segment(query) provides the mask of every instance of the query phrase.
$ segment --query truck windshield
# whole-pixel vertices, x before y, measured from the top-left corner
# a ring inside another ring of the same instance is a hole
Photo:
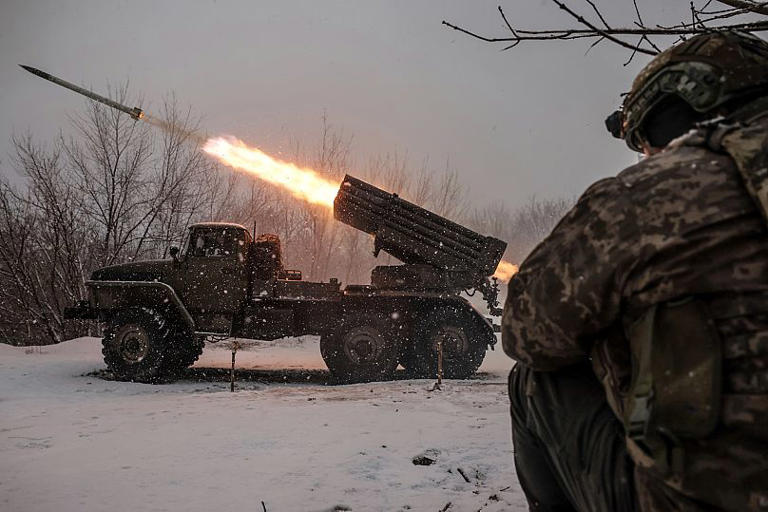
[[[216,229],[196,229],[191,234],[188,251],[189,255],[196,257],[230,257],[240,253],[240,248],[243,244],[243,236],[240,230],[215,228]]]

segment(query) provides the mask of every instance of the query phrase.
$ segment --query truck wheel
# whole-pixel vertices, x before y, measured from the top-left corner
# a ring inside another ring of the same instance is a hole
[[[192,365],[198,360],[204,349],[206,337],[201,335],[192,335],[187,338],[188,344],[185,345],[186,350],[184,350],[179,363],[182,368],[187,368]]]
[[[186,330],[180,330],[173,334],[171,338],[171,347],[164,358],[162,374],[176,377],[180,376],[184,370],[194,364],[202,353],[205,343],[205,336],[191,334]]]
[[[384,320],[370,315],[354,315],[342,320],[341,325],[333,331],[322,336],[320,342],[321,355],[333,376],[342,383],[388,380],[392,378],[398,363],[398,348],[391,331]]]
[[[140,382],[156,382],[162,378],[164,367],[163,362],[167,352],[167,340],[171,332],[170,326],[156,311],[146,308],[133,308],[120,311],[111,318],[102,341],[104,361],[117,379]]]
[[[438,342],[442,342],[443,362],[443,377],[454,379],[465,379],[470,377],[477,371],[485,356],[487,342],[484,338],[482,331],[475,324],[469,313],[453,307],[441,307],[428,312],[423,322],[416,327],[416,344],[414,348],[413,357],[407,368],[413,369],[417,375],[423,378],[432,378],[437,376],[438,368]]]

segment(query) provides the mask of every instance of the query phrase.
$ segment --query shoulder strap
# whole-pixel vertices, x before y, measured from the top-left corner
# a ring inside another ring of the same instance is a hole
[[[722,136],[720,144],[723,150],[733,158],[745,184],[746,189],[758,207],[767,225],[768,222],[768,123],[756,123],[730,130]]]
[[[653,305],[629,329],[628,338],[632,355],[632,380],[629,391],[627,394],[623,420],[628,437],[637,440],[645,440],[650,417],[654,391],[653,373],[651,367],[657,305]]]

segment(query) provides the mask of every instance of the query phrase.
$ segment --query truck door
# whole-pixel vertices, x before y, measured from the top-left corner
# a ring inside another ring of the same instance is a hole
[[[182,299],[189,311],[196,317],[214,314],[230,315],[238,311],[246,296],[247,284],[246,260],[249,234],[244,229],[232,226],[196,226],[191,231],[181,279]],[[197,322],[205,324],[210,322]]]

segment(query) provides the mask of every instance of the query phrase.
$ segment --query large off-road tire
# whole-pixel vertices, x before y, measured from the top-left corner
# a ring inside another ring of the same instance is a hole
[[[485,355],[488,341],[484,332],[472,317],[472,313],[457,306],[441,306],[427,312],[415,330],[413,351],[404,366],[413,375],[423,378],[433,378],[437,376],[438,368],[438,341],[442,341],[443,363],[443,377],[451,379],[465,379],[471,377],[481,365]]]
[[[180,377],[187,368],[194,364],[202,353],[205,343],[205,336],[197,335],[185,329],[179,329],[169,336],[169,348],[163,362],[163,367],[161,371],[166,377]]]
[[[398,363],[398,349],[397,342],[392,330],[384,319],[371,314],[359,314],[347,316],[335,330],[320,337],[321,354],[332,375],[340,382],[348,383],[390,380],[393,376]]]
[[[170,337],[173,333],[173,326],[156,311],[148,308],[130,308],[118,312],[110,319],[102,341],[104,361],[117,379],[121,380],[141,382],[158,382],[165,377],[165,359],[169,352],[168,345]]]

